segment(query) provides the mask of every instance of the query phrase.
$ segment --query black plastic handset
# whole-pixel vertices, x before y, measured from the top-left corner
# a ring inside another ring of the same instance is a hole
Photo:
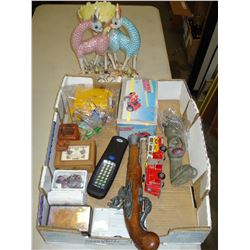
[[[128,140],[122,137],[118,136],[114,136],[111,140],[104,153],[98,163],[91,177],[87,187],[87,191],[89,195],[96,198],[101,199],[105,197],[111,186],[119,168],[121,162],[126,149],[128,144]]]

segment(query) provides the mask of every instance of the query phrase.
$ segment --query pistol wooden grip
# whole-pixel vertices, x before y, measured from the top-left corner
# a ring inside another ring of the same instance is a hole
[[[158,249],[158,248],[160,241],[158,235],[153,232],[145,232],[144,230],[144,234],[142,236],[138,235],[136,239],[133,239],[133,241],[136,247],[141,250],[154,250]]]
[[[138,249],[143,250],[155,250],[158,248],[160,241],[159,237],[156,233],[152,232],[144,231],[141,227],[139,223],[139,219],[138,214],[133,214],[131,220],[128,220],[126,217],[125,220],[126,224],[129,234],[135,245]]]

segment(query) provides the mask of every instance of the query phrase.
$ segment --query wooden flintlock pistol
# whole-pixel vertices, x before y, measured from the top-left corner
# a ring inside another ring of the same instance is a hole
[[[152,205],[151,201],[147,197],[143,197],[142,180],[142,170],[139,162],[140,146],[139,147],[140,138],[135,135],[132,135],[128,137],[129,143],[129,155],[127,169],[126,186],[121,188],[118,193],[118,195],[111,199],[111,201],[108,205],[113,208],[117,208],[119,209],[123,207],[126,226],[129,234],[135,245],[138,249],[145,250],[154,250],[158,248],[160,241],[158,235],[153,232],[148,232],[144,224],[147,214],[151,211]]]

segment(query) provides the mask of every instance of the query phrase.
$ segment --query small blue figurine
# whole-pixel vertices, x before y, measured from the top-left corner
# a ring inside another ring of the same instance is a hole
[[[112,29],[109,35],[109,46],[114,55],[115,62],[117,62],[117,58],[116,51],[117,53],[120,49],[124,51],[126,55],[126,57],[122,67],[122,70],[124,70],[128,62],[131,57],[133,58],[132,65],[132,67],[135,71],[136,67],[136,63],[137,55],[139,51],[141,44],[140,34],[135,26],[130,20],[125,17],[121,17],[121,10],[118,4],[117,3],[116,8],[115,16],[112,20],[111,27]],[[125,28],[129,36],[129,37],[123,33],[120,29],[121,27]],[[116,65],[113,65],[115,70],[116,69]]]

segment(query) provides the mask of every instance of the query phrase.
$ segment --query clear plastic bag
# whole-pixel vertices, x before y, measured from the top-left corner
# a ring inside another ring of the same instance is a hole
[[[102,88],[92,87],[81,85],[75,85],[73,86],[68,87],[64,90],[64,94],[66,97],[68,102],[69,110],[71,116],[74,116],[75,112],[76,111],[81,112],[79,111],[86,113],[84,114],[88,114],[95,109],[98,108],[100,111],[105,112],[109,111],[110,113],[113,109],[113,101],[114,95],[112,91],[110,89],[106,88]]]
[[[186,139],[187,132],[186,128],[183,122],[182,118],[176,115],[176,111],[170,108],[169,108],[160,113],[159,118],[161,126],[163,129],[164,135],[167,137],[171,137],[175,136],[180,137],[185,143],[186,141],[185,137]]]
[[[168,142],[168,154],[170,161],[170,178],[171,184],[176,186],[184,184],[196,177],[198,173],[197,169],[187,164],[182,166],[182,159],[187,149],[187,130],[183,122],[181,117],[177,116],[175,111],[170,108],[166,110],[159,114],[159,121],[163,130],[164,134],[167,138]]]
[[[88,139],[96,134],[100,133],[102,129],[106,124],[111,124],[115,122],[116,116],[116,108],[118,100],[118,93],[111,90],[108,86],[104,87],[98,87],[79,85],[75,85],[71,86],[64,88],[63,93],[67,100],[69,113],[73,123],[77,123],[82,133],[82,139]]]

